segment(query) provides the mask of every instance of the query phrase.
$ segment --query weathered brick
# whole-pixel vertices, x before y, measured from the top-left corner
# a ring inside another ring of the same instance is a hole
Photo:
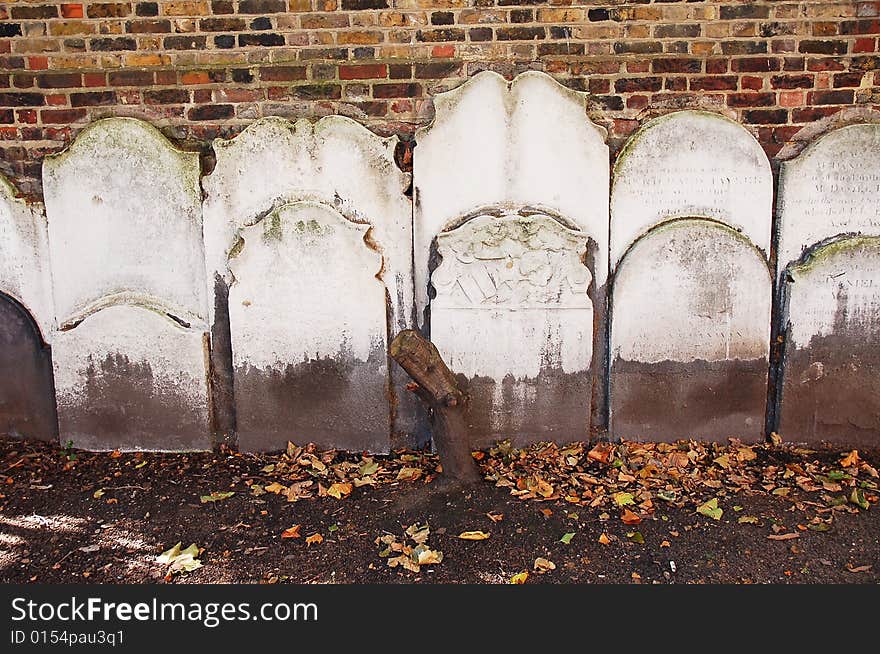
[[[771,77],[771,86],[775,89],[808,89],[812,88],[814,84],[814,80],[812,75],[778,75]]]
[[[64,18],[84,18],[84,11],[83,4],[79,3],[68,3],[66,4],[61,4],[60,9],[61,16]]]
[[[240,0],[238,7],[239,14],[260,14],[283,13],[287,11],[286,0]]]
[[[207,36],[197,35],[179,35],[177,36],[171,36],[163,38],[163,47],[167,50],[182,50],[205,49]]]
[[[165,33],[172,33],[172,28],[170,20],[134,20],[126,22],[126,32],[134,34]]]
[[[127,2],[121,3],[94,2],[88,4],[87,11],[88,18],[99,18],[122,17],[127,16],[131,14],[131,3]]]
[[[420,79],[440,79],[451,76],[458,76],[462,74],[462,62],[458,61],[443,61],[445,62],[416,63],[415,68],[415,78]]]
[[[85,118],[87,114],[84,109],[42,109],[40,112],[40,119],[43,124],[65,124],[74,123]]]
[[[98,92],[74,93],[70,95],[70,105],[73,107],[99,106],[112,105],[116,103],[116,93],[113,91],[102,91]]]
[[[78,73],[53,73],[41,75],[37,78],[37,87],[45,89],[74,88],[82,86],[82,76]]]
[[[95,51],[133,51],[137,49],[137,44],[135,39],[127,37],[107,37],[103,38],[97,38],[89,40],[89,49]]]
[[[189,120],[197,121],[220,120],[234,117],[234,106],[230,104],[213,104],[190,108],[187,114]]]
[[[238,34],[238,42],[239,46],[280,46],[285,45],[285,40],[283,35],[274,33],[260,33],[258,34]]]
[[[700,91],[730,91],[737,90],[738,86],[738,82],[736,76],[705,76],[707,77],[692,78],[690,81],[690,89]]]
[[[743,111],[742,116],[744,121],[750,124],[785,124],[788,120],[788,114],[787,110],[781,109],[755,109]]]
[[[246,28],[246,23],[244,19],[232,17],[225,17],[221,18],[214,18],[202,19],[199,23],[201,30],[211,32],[224,32],[241,31]]]
[[[422,89],[421,84],[411,83],[390,83],[388,84],[374,84],[372,87],[374,98],[384,99],[406,97],[417,97],[421,95]]]
[[[0,93],[0,106],[5,107],[43,106],[46,102],[45,95],[38,93]]]
[[[838,55],[846,54],[847,50],[847,45],[846,41],[816,40],[806,40],[800,42],[798,49],[800,53],[815,54]]]
[[[264,81],[292,81],[305,80],[307,75],[307,70],[305,66],[278,66],[274,67],[261,67],[259,70],[260,79]]]
[[[24,6],[12,6],[9,11],[9,14],[12,19],[24,19],[28,20],[57,18],[59,15],[58,7],[55,5],[26,5]]]
[[[662,44],[655,41],[636,41],[632,42],[622,41],[614,42],[613,48],[615,53],[622,54],[650,54],[662,52]]]
[[[160,90],[150,90],[144,91],[143,97],[146,104],[156,105],[175,104],[185,104],[189,102],[189,92],[184,89],[162,89]]]
[[[699,24],[668,24],[666,25],[659,25],[654,28],[654,36],[657,38],[692,38],[701,36],[702,26]]]
[[[702,62],[698,59],[688,59],[664,58],[662,59],[654,59],[651,64],[652,72],[661,74],[676,73],[700,73],[702,69]]]
[[[615,92],[620,93],[645,92],[658,92],[662,87],[662,78],[656,77],[645,77],[643,78],[626,78],[616,80],[614,84]]]
[[[854,101],[854,90],[818,90],[808,93],[808,103],[815,105],[850,104]]]
[[[732,93],[726,96],[728,106],[733,107],[773,107],[776,103],[776,95],[773,93],[753,93],[742,92],[738,93]]]
[[[546,31],[544,27],[499,27],[496,31],[496,38],[500,41],[523,40],[540,40],[546,38]]]
[[[753,19],[765,19],[769,17],[770,6],[769,5],[750,3],[731,6],[724,6],[720,7],[720,20],[726,20]]]
[[[431,30],[419,30],[416,35],[417,40],[425,42],[450,41],[460,41],[464,40],[464,30],[460,29],[435,29]]]
[[[0,23],[0,37],[8,37],[21,36],[22,32],[21,25],[14,23]]]
[[[364,65],[347,65],[339,67],[339,79],[344,80],[371,79],[377,79],[386,78],[388,74],[387,66],[384,64],[366,64]]]
[[[767,57],[755,57],[753,58],[733,59],[731,63],[731,70],[735,72],[771,72],[780,70],[781,66],[781,62],[779,59]]]
[[[290,96],[295,99],[302,100],[326,100],[341,99],[342,87],[337,84],[307,84],[309,85],[292,86],[289,90]]]
[[[148,17],[153,17],[158,16],[158,2],[137,2],[135,12],[137,16]]]

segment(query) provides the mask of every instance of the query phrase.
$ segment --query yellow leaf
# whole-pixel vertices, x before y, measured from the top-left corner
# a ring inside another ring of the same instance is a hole
[[[538,557],[534,562],[534,570],[540,574],[544,574],[545,573],[556,569],[556,565],[548,559],[542,557]]]
[[[844,468],[856,466],[860,463],[860,458],[857,450],[853,450],[842,457],[840,464]]]
[[[399,470],[396,480],[401,481],[414,481],[418,479],[422,474],[422,470],[419,468],[404,467]]]
[[[96,499],[100,499],[105,493],[104,489],[99,489],[93,493],[93,497]]]
[[[301,525],[297,524],[287,529],[282,532],[281,537],[285,539],[288,538],[301,538],[300,531]]]
[[[268,485],[264,487],[264,491],[279,494],[287,491],[287,487],[283,485],[276,482],[272,482],[274,483]]]
[[[460,534],[458,538],[465,540],[470,540],[475,541],[484,540],[489,538],[490,534],[482,531],[465,531]]]
[[[420,565],[432,565],[441,563],[443,559],[442,552],[437,551],[426,548],[422,549],[417,548],[416,551],[417,563]]]
[[[352,491],[353,487],[351,483],[342,483],[338,482],[332,484],[327,491],[327,494],[339,500],[341,500],[344,496],[348,496]]]
[[[525,571],[514,575],[510,579],[510,584],[516,584],[514,585],[524,584],[528,578],[529,573]]]
[[[320,533],[316,533],[306,537],[305,541],[307,545],[315,544],[319,544],[323,542],[323,537]]]
[[[602,533],[599,538],[598,541],[600,544],[607,545],[611,543],[610,539],[608,537],[605,533]]]
[[[554,489],[552,485],[541,479],[537,479],[537,492],[542,496],[546,498],[553,495]]]

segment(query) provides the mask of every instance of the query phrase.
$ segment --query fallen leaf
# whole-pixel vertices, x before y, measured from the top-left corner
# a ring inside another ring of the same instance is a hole
[[[574,532],[567,532],[560,538],[560,542],[564,543],[565,544],[570,544],[575,534]]]
[[[611,542],[607,535],[603,532],[598,539],[599,544],[607,545]]]
[[[671,543],[667,540],[663,540],[660,545],[661,548],[666,548],[671,547]]]
[[[864,510],[868,510],[870,506],[863,493],[861,489],[855,487],[849,497],[849,502],[855,505]]]
[[[202,566],[202,564],[197,558],[199,555],[199,547],[194,543],[185,549],[181,549],[182,542],[178,542],[175,546],[159,555],[156,559],[156,563],[169,565],[168,574],[172,574],[182,572],[190,572]]]
[[[860,462],[860,458],[857,450],[853,450],[841,458],[840,465],[845,468],[857,466]]]
[[[510,584],[519,585],[524,584],[528,578],[529,573],[525,571],[520,573],[516,574],[511,577],[509,582]]]
[[[264,487],[265,492],[280,494],[278,493],[287,492],[287,487],[283,485],[276,482],[274,482]]]
[[[460,533],[458,537],[461,539],[475,541],[484,540],[489,538],[490,534],[482,531],[467,531]]]
[[[438,564],[442,562],[443,558],[442,552],[430,549],[425,545],[419,545],[414,549],[413,554],[416,560],[416,563],[420,565],[427,565]]]
[[[364,460],[362,464],[359,468],[358,472],[360,476],[369,476],[375,474],[379,469],[379,465],[373,460],[368,458]]]
[[[712,498],[697,508],[697,512],[702,515],[709,517],[717,521],[723,516],[723,510],[718,505],[718,498]]]
[[[315,544],[319,544],[323,542],[324,538],[320,533],[316,533],[309,536],[304,540],[307,545]]]
[[[293,538],[301,538],[300,531],[301,525],[297,524],[283,531],[281,535],[282,539]]]
[[[631,525],[635,525],[640,524],[641,518],[635,513],[628,509],[624,509],[621,519],[624,524]]]
[[[420,525],[416,523],[407,528],[405,532],[412,540],[418,544],[424,544],[427,540],[430,534],[430,529],[428,524]]]
[[[201,503],[215,502],[227,499],[235,495],[235,492],[213,492],[209,495],[204,495],[200,497]]]
[[[623,492],[619,492],[614,494],[614,500],[617,505],[621,507],[628,505],[634,505],[635,503],[633,495],[631,493]]]
[[[742,516],[736,521],[740,524],[759,524],[759,518],[752,516]]]
[[[99,499],[103,497],[105,493],[105,489],[99,489],[92,494],[95,499]]]
[[[122,456],[122,453],[117,449],[109,453],[109,457],[114,459],[118,458]]]
[[[793,532],[791,533],[771,534],[766,537],[771,540],[778,541],[782,541],[800,538],[800,534]]]
[[[535,559],[533,566],[535,571],[541,574],[551,571],[556,569],[556,565],[548,559],[541,557]]]
[[[551,509],[547,508],[542,508],[541,511],[545,518],[549,518],[553,515],[553,511]]]
[[[627,532],[627,538],[636,543],[640,544],[644,544],[645,542],[643,535],[638,531],[633,532]]]
[[[491,521],[496,523],[501,521],[502,519],[503,521],[503,514],[499,513],[490,512],[485,515],[491,520]]]
[[[353,485],[350,483],[341,483],[337,482],[332,484],[327,490],[327,494],[339,500],[349,495],[352,491]]]
[[[421,476],[422,472],[421,468],[404,467],[400,469],[396,478],[397,481],[415,481]]]
[[[596,461],[600,463],[607,464],[613,451],[613,446],[609,444],[602,443],[598,444],[589,451],[587,455],[589,459]]]

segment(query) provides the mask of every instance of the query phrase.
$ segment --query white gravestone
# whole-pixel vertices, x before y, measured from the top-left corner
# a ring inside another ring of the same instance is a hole
[[[654,226],[670,219],[696,217],[717,220],[742,232],[767,256],[770,250],[773,180],[769,161],[756,139],[742,126],[720,115],[690,110],[668,114],[650,121],[632,136],[615,161],[611,200],[611,268],[616,266],[630,245]]]
[[[324,203],[302,201],[279,207],[259,223],[240,230],[241,243],[231,255],[228,267],[234,280],[229,291],[229,309],[232,334],[236,409],[239,443],[245,451],[283,449],[288,441],[360,451],[387,451],[389,433],[386,288],[379,278],[383,257],[365,241],[371,226],[350,221]]]
[[[53,355],[59,411],[60,436],[92,449],[136,448],[180,450],[210,448],[207,370],[207,296],[204,272],[198,154],[177,150],[153,127],[135,119],[113,118],[95,122],[84,130],[67,150],[46,158],[43,165],[44,194],[47,213],[56,326]]]
[[[770,272],[762,253],[745,237],[729,227],[709,221],[683,219],[661,225],[635,243],[621,262],[615,276],[612,294],[611,354],[611,433],[616,437],[667,441],[682,438],[718,440],[730,437],[757,440],[763,435],[768,365],[771,300],[772,296]]]
[[[841,445],[874,446],[880,441],[880,402],[875,391],[880,372],[880,207],[880,124],[859,124],[833,130],[806,148],[798,157],[781,165],[778,214],[779,228],[778,270],[782,287],[783,310],[782,321],[786,331],[779,414],[779,431],[786,440],[805,442],[831,441]]]
[[[511,438],[516,444],[544,440],[571,441],[589,438],[594,307],[589,292],[593,277],[584,262],[589,236],[566,227],[547,215],[481,215],[438,237],[437,248],[442,260],[430,278],[437,295],[431,302],[431,338],[453,372],[465,376],[470,397],[469,420],[473,448],[487,446],[500,439]]]
[[[302,200],[322,202],[353,222],[369,224],[371,245],[383,256],[383,266],[379,276],[388,289],[389,309],[389,327],[393,334],[413,326],[412,231],[412,205],[405,193],[411,177],[399,169],[393,160],[398,137],[380,138],[358,123],[345,117],[329,116],[314,123],[304,119],[293,123],[281,118],[265,118],[254,123],[233,139],[214,141],[217,163],[212,173],[203,180],[206,196],[204,208],[207,275],[211,285],[232,282],[227,265],[230,252],[236,245],[238,231],[259,222],[269,213],[285,204]],[[408,379],[403,371],[392,369],[394,401],[390,405],[394,433],[405,434],[415,430],[417,400],[404,389]],[[276,305],[274,315],[265,319],[287,327],[292,320],[285,306]],[[284,430],[280,422],[275,429]]]
[[[786,266],[797,261],[805,250],[827,239],[847,234],[880,235],[880,124],[862,124],[839,128],[822,137],[808,147],[796,158],[781,165],[777,211],[779,236],[778,257],[778,268],[780,275]]]
[[[52,334],[53,316],[51,302],[51,280],[45,218],[40,210],[17,199],[12,186],[0,175],[0,368],[5,374],[0,375],[0,434],[47,440],[57,440],[57,420],[55,411],[51,364],[47,344]]]
[[[434,97],[435,117],[430,125],[417,131],[414,155],[414,265],[417,320],[422,324],[427,300],[430,248],[436,235],[488,207],[502,206],[515,211],[522,207],[542,208],[566,218],[598,243],[595,268],[597,287],[604,286],[607,267],[608,197],[609,169],[605,130],[587,119],[584,94],[564,87],[543,72],[525,72],[509,82],[495,72],[483,71],[459,87]]]

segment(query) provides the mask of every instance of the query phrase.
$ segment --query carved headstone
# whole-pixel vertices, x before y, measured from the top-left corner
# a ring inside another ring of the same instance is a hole
[[[593,325],[592,275],[583,262],[588,246],[588,235],[568,228],[547,215],[479,215],[453,230],[439,234],[436,247],[442,260],[430,278],[437,295],[431,302],[431,339],[454,372],[465,377],[470,398],[469,419],[473,447],[485,447],[500,439],[510,438],[517,444],[541,440],[583,440],[589,438]]]
[[[779,431],[786,440],[806,442],[832,441],[844,445],[876,446],[880,439],[880,400],[876,391],[880,371],[880,207],[880,124],[852,125],[832,131],[805,149],[798,157],[783,164],[780,181],[778,270],[782,289],[782,322],[785,332]]]
[[[281,206],[260,222],[241,231],[241,241],[231,255],[229,268],[234,280],[229,291],[229,312],[232,331],[236,413],[240,448],[251,451],[283,449],[288,441],[355,450],[385,451],[388,447],[389,429],[386,300],[386,288],[378,278],[383,257],[364,241],[370,225],[351,222],[327,204],[305,201]]]
[[[611,334],[611,432],[615,437],[667,441],[685,438],[720,440],[731,436],[756,441],[763,435],[768,367],[770,319],[772,291],[770,273],[762,254],[746,238],[728,227],[704,220],[677,220],[656,228],[633,245],[618,267],[614,282]]]
[[[284,204],[305,200],[323,203],[351,221],[369,226],[369,245],[381,255],[383,263],[379,277],[388,291],[388,328],[395,332],[412,327],[413,282],[412,277],[412,206],[405,193],[411,178],[397,167],[393,158],[398,137],[380,138],[353,120],[330,115],[313,124],[305,119],[292,123],[279,117],[258,120],[233,139],[214,141],[218,165],[204,181],[206,196],[204,211],[208,277],[216,292],[212,318],[215,331],[222,330],[226,308],[222,289],[233,281],[227,265],[239,231],[247,229]],[[406,374],[395,365],[390,393],[383,387],[369,392],[383,394],[382,411],[391,418],[384,428],[398,437],[397,442],[413,444],[406,436],[416,429],[417,400],[405,390]],[[285,329],[303,317],[292,317],[287,306],[277,303],[263,315],[271,329]],[[322,438],[330,438],[323,416],[310,428],[300,418],[301,438],[309,438],[312,430],[324,430]],[[280,434],[288,430],[287,413],[278,414],[272,432]],[[359,449],[339,422],[338,442]],[[387,451],[390,445],[390,432],[381,445],[375,439],[362,445]],[[232,333],[232,349],[245,346],[240,335]],[[346,272],[372,276],[378,271],[371,269],[357,272],[349,268]],[[331,327],[326,337],[337,338],[339,331]],[[299,359],[288,362],[298,366]],[[297,392],[308,393],[309,387]]]
[[[154,127],[134,119],[114,118],[99,121],[86,128],[66,151],[44,159],[43,176],[53,276],[56,333],[52,341],[61,438],[91,449],[204,449],[210,446],[206,355],[208,339],[198,154],[178,151]]]
[[[610,424],[613,437],[671,440],[684,437],[718,440],[732,436],[755,440],[763,435],[768,373],[772,283],[766,259],[770,245],[773,184],[769,161],[755,138],[743,127],[717,114],[684,110],[658,118],[643,126],[624,147],[615,163],[611,202],[611,260],[614,277],[611,299]]]
[[[526,206],[542,207],[566,218],[598,243],[594,268],[598,288],[605,284],[608,220],[608,152],[604,129],[592,123],[585,114],[585,94],[566,88],[542,72],[525,72],[509,82],[495,72],[483,71],[456,89],[434,96],[435,117],[431,125],[417,131],[414,155],[415,218],[414,225],[414,248],[417,318],[421,324],[426,303],[430,247],[437,234],[487,207],[502,205],[516,210]]]

